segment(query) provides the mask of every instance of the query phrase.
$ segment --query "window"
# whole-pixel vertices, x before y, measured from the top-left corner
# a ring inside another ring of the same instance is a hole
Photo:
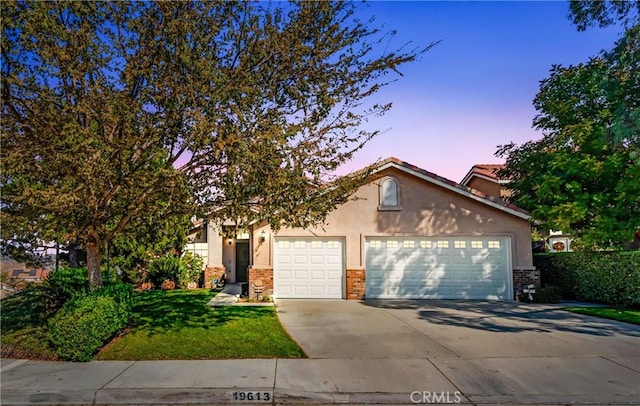
[[[399,198],[399,192],[398,183],[396,179],[390,178],[386,178],[382,181],[379,192],[380,208],[383,209],[398,209],[400,205]]]
[[[323,245],[322,241],[312,241],[311,244],[311,248],[314,249],[320,249],[324,246]]]
[[[471,247],[476,249],[483,248],[483,242],[478,240],[473,240],[475,241],[471,241]]]
[[[331,249],[335,249],[340,248],[340,243],[337,241],[328,241],[327,243],[327,247]]]
[[[458,240],[454,241],[454,248],[466,248],[466,241],[461,241]]]
[[[369,243],[369,247],[372,248],[381,248],[381,241],[379,240],[371,240]]]
[[[426,241],[422,240],[424,241],[420,241],[420,247],[423,248],[431,248],[432,246],[430,241]]]
[[[302,241],[296,240],[294,243],[294,248],[300,249],[302,248],[306,248],[306,241]]]
[[[398,246],[398,241],[394,240],[388,240],[386,244],[387,248],[397,248]]]
[[[488,241],[488,248],[493,249],[500,249],[500,241]]]
[[[436,245],[438,249],[439,248],[449,248],[449,241],[444,240],[446,241],[440,240],[442,241],[437,241]]]
[[[290,241],[278,241],[278,247],[281,248],[289,248],[290,243],[288,242]]]
[[[409,240],[407,240],[403,242],[403,247],[408,248],[414,248],[415,246],[415,241]]]

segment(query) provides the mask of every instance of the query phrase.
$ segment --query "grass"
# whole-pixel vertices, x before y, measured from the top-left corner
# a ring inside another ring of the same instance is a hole
[[[41,299],[36,289],[27,289],[2,300],[1,304],[0,321],[1,325],[0,334],[0,357],[5,358],[19,358],[45,360],[54,360],[58,359],[54,349],[48,338],[47,316],[42,314],[42,309],[38,309]]]
[[[216,294],[205,290],[175,290],[171,291],[146,291],[137,293],[131,328],[123,335],[115,339],[103,348],[95,358],[99,360],[153,360],[170,359],[177,360],[200,359],[272,358],[300,358],[305,356],[302,350],[288,335],[281,325],[273,307],[254,307],[232,306],[211,308],[205,304]]]
[[[640,310],[628,309],[620,309],[608,307],[570,307],[565,309],[565,310],[576,313],[610,319],[618,321],[640,325]]]

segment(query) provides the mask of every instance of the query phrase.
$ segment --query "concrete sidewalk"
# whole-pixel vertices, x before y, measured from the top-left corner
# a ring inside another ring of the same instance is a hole
[[[633,371],[619,362],[601,357],[541,357],[537,358],[445,359],[261,359],[192,361],[97,361],[86,363],[46,362],[5,359],[1,361],[1,405],[45,404],[122,405],[193,405],[242,404],[447,404],[453,403],[482,405],[501,404],[536,405],[576,404],[580,405],[636,404],[640,402],[638,371]],[[586,371],[600,370],[598,381]],[[241,402],[249,396],[253,398],[253,402]]]

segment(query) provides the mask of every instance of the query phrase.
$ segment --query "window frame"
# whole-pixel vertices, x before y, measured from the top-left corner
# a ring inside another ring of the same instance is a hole
[[[401,202],[400,183],[396,177],[387,176],[382,179],[379,185],[378,195],[379,199],[379,203],[378,208],[379,211],[397,211],[402,209]],[[390,183],[393,184],[393,190],[395,193],[395,204],[385,204],[385,190],[386,192],[385,185]]]

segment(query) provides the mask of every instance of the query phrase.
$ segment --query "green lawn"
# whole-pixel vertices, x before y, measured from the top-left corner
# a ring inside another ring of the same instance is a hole
[[[600,317],[640,325],[640,310],[626,309],[620,309],[605,307],[571,307],[564,310],[576,313]]]
[[[273,307],[255,307],[233,306],[211,308],[205,304],[216,294],[205,290],[174,290],[172,291],[150,291],[137,293],[131,328],[122,336],[115,339],[99,352],[95,359],[102,360],[214,359],[255,358],[300,358],[306,355],[288,335],[281,325]]]
[[[40,297],[35,294],[33,290],[26,290],[2,300],[0,304],[0,355],[4,358],[20,358],[46,360],[54,360],[58,358],[48,338],[47,319],[36,310]]]

